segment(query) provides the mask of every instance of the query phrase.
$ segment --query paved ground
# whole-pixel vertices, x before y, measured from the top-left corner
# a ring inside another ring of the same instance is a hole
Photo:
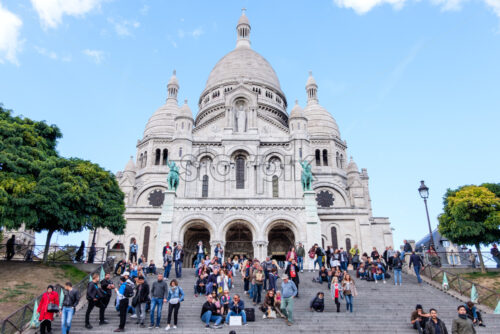
[[[424,283],[419,285],[414,277],[403,274],[403,286],[394,286],[390,280],[385,284],[356,280],[359,294],[354,301],[354,313],[346,313],[345,302],[341,306],[341,313],[334,312],[335,306],[332,300],[327,299],[325,313],[313,313],[309,311],[309,300],[319,291],[324,291],[329,296],[326,283],[322,285],[312,282],[313,273],[301,273],[300,298],[296,299],[294,313],[295,322],[292,327],[288,327],[283,319],[262,319],[262,313],[256,308],[256,321],[244,327],[232,327],[226,326],[222,329],[206,329],[200,319],[201,304],[205,301],[204,297],[195,298],[193,294],[194,277],[193,270],[184,270],[184,277],[179,281],[186,294],[186,299],[180,308],[178,328],[168,332],[179,333],[192,333],[215,332],[226,333],[234,329],[238,333],[264,333],[268,332],[283,333],[287,332],[300,333],[416,333],[409,325],[410,314],[417,303],[423,304],[425,311],[432,307],[437,309],[440,317],[446,324],[450,334],[452,319],[456,317],[456,307],[460,304],[458,300]],[[109,333],[118,326],[118,314],[110,305],[106,311],[110,324],[98,327],[97,310],[92,313],[91,320],[94,327],[91,331],[84,328],[85,307],[76,313],[71,334],[94,334]],[[141,328],[135,324],[135,319],[128,318],[127,322],[126,331],[139,334],[154,333],[163,333],[166,325],[167,307],[163,307],[162,317],[162,329]],[[500,333],[500,315],[484,314],[486,328],[477,328],[478,333]],[[239,276],[231,293],[238,293],[242,295],[243,285]],[[247,307],[254,306],[246,295],[243,299]],[[57,332],[60,326],[60,320],[58,317],[54,324]]]

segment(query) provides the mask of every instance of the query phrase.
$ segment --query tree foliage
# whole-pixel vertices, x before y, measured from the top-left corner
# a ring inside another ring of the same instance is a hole
[[[87,229],[106,228],[116,234],[123,234],[126,222],[122,216],[125,210],[124,197],[113,174],[94,163],[76,158],[69,159],[58,156],[55,148],[57,139],[61,137],[61,132],[55,125],[49,126],[44,122],[35,122],[26,118],[12,117],[11,112],[0,107],[0,156],[2,167],[0,174],[0,225],[12,229],[18,228],[24,223],[27,228],[37,232],[48,231],[46,247],[49,246],[51,236],[55,231],[64,233],[77,232]]]
[[[444,212],[438,217],[439,221],[439,232],[453,242],[462,245],[474,245],[479,253],[480,253],[480,244],[486,245],[500,240],[500,198],[487,188],[495,189],[496,184],[486,184],[483,186],[464,186],[454,190],[448,190],[444,198]],[[480,255],[481,267],[485,270],[481,254]]]

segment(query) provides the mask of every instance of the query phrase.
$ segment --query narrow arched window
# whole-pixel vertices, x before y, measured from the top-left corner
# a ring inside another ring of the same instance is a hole
[[[160,149],[156,149],[155,154],[155,165],[159,165],[161,160],[161,151]]]
[[[145,257],[147,261],[148,258],[149,243],[150,235],[150,227],[148,226],[146,226],[144,230],[143,247],[142,253]]]
[[[182,157],[182,147],[180,147],[179,150],[179,157]]]
[[[340,168],[343,168],[344,162],[343,154],[340,154]]]
[[[209,178],[208,180],[208,175],[204,175],[202,179],[202,196],[203,198],[207,198],[208,196],[208,184]]]
[[[319,149],[318,148],[315,152],[315,156],[316,164],[317,166],[321,166],[321,153]]]
[[[323,153],[323,164],[324,166],[328,166],[328,152],[325,148],[322,153]]]
[[[274,175],[272,178],[272,187],[273,197],[275,198],[279,197],[279,185],[278,176]]]
[[[236,159],[236,189],[244,189],[245,177],[245,160],[243,156],[238,156]]]
[[[346,238],[346,250],[348,253],[351,248],[351,240],[350,238]]]
[[[299,148],[299,158],[302,159],[302,148]]]
[[[163,149],[163,155],[162,159],[163,157],[162,161],[163,159],[162,164],[165,165],[166,165],[168,160],[168,151],[167,149]]]
[[[143,167],[146,167],[147,165],[147,152],[148,151],[144,152],[144,156],[143,165],[144,163]]]
[[[339,247],[338,248],[337,232],[336,227],[331,227],[331,234],[332,242],[332,246],[334,249],[338,249]]]
[[[336,152],[336,166],[339,167],[340,167],[340,159],[339,152]]]
[[[141,153],[140,156],[138,165],[141,169],[143,166],[143,153]]]

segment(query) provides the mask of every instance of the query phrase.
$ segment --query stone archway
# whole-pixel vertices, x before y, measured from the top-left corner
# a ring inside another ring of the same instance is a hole
[[[190,224],[188,228],[186,228],[184,233],[183,240],[184,259],[183,266],[189,268],[193,267],[196,256],[196,246],[200,240],[202,241],[207,253],[210,254],[210,243],[211,237],[209,228],[207,223],[201,221]]]
[[[295,237],[294,233],[290,227],[284,222],[280,222],[273,224],[269,231],[267,236],[268,244],[268,256],[279,261],[286,261],[286,254],[291,246],[295,246]]]
[[[241,222],[236,222],[231,224],[227,230],[225,237],[225,257],[244,256],[249,259],[253,259],[254,255],[253,239],[253,235],[251,229],[245,223]]]

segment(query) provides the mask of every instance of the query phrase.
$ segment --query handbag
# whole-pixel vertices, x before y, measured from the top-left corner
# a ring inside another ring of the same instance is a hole
[[[59,312],[59,308],[58,305],[51,303],[49,303],[47,307],[47,312],[52,313],[57,313]]]
[[[267,317],[270,318],[276,318],[276,312],[273,310],[269,310],[271,311],[268,311]]]

